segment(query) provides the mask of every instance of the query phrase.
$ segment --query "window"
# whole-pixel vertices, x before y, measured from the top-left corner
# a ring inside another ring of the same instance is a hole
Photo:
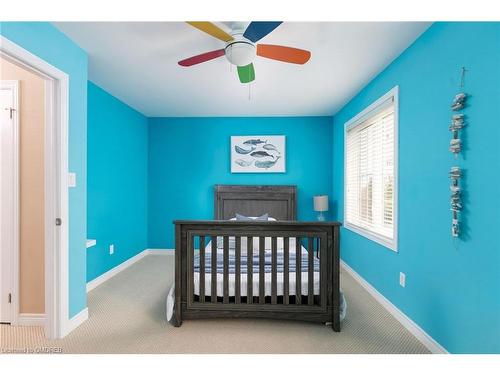
[[[344,215],[345,227],[396,251],[397,251],[397,167],[398,87],[396,87],[354,118],[345,124],[345,190]]]

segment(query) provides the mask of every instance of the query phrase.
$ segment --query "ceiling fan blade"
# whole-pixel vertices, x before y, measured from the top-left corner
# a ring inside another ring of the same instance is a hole
[[[248,83],[254,80],[255,78],[255,73],[253,64],[251,62],[251,64],[244,66],[239,66],[237,67],[238,73],[239,78],[241,83]]]
[[[189,21],[187,23],[196,28],[212,36],[225,42],[228,42],[234,39],[231,35],[227,33],[211,22],[197,22]]]
[[[254,21],[249,24],[243,35],[243,36],[248,39],[255,43],[256,42],[261,39],[267,35],[280,25],[282,21],[276,21],[271,22],[265,21]]]
[[[221,50],[216,50],[198,55],[179,61],[178,64],[182,66],[187,67],[208,61],[225,55],[225,50],[223,49],[219,49]]]
[[[301,64],[305,64],[309,60],[311,56],[310,52],[305,50],[289,47],[277,45],[258,44],[256,54],[259,56],[290,63]]]

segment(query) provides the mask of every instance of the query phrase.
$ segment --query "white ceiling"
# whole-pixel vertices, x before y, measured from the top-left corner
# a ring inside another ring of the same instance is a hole
[[[289,64],[259,57],[254,61],[256,80],[250,85],[251,97],[249,101],[249,87],[240,83],[236,71],[224,57],[187,68],[178,65],[177,61],[195,55],[224,47],[224,43],[182,22],[58,22],[54,25],[89,53],[89,79],[132,107],[149,117],[240,116],[314,116],[334,114],[377,74],[412,43],[431,24],[422,22],[343,23],[339,22],[285,22],[259,42],[284,45],[310,50],[313,55],[306,65]],[[230,31],[231,22],[216,23],[226,31]]]

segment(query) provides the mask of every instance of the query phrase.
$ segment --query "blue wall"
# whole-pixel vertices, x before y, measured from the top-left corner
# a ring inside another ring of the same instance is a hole
[[[316,216],[312,207],[312,196],[319,194],[330,194],[332,176],[331,155],[332,133],[331,117],[301,117],[297,118],[276,117],[272,118],[154,118],[149,120],[149,248],[174,248],[174,234],[172,220],[177,219],[213,219],[213,185],[218,184],[296,184],[298,188],[298,219],[303,220],[314,220]],[[230,174],[230,135],[286,135],[286,173],[268,174]]]
[[[88,208],[87,213],[88,237],[97,240],[97,245],[87,250],[87,282],[92,280],[112,268],[147,248],[147,195],[148,129],[147,118],[92,83],[88,82]],[[113,243],[115,248],[113,256],[109,254],[109,247]]]
[[[42,22],[1,22],[0,27],[0,34],[51,64],[69,75],[69,171],[77,173],[77,187],[69,189],[69,317],[74,316],[86,307],[86,255],[85,251],[86,229],[86,149],[87,127],[87,54],[62,33],[48,23]]]
[[[500,182],[500,154],[498,150],[500,90],[500,23],[438,23],[432,27],[334,116],[333,193],[339,203],[336,215],[339,220],[343,220],[343,124],[397,84],[400,88],[399,155],[399,253],[395,253],[349,230],[343,229],[341,239],[342,259],[449,351],[455,353],[500,353],[500,242],[498,232],[500,227],[498,197]],[[456,161],[448,149],[450,134],[448,127],[451,115],[450,102],[459,89],[460,70],[463,65],[468,69],[465,90],[470,95],[469,106],[465,111],[469,123],[464,132],[465,150]],[[465,184],[464,239],[454,242],[450,234],[449,185],[448,172],[455,164],[465,169]],[[400,270],[407,274],[406,289],[397,284]]]
[[[213,217],[213,184],[298,184],[299,220],[313,220],[312,195],[329,194],[338,205],[333,205],[334,219],[343,220],[343,124],[395,85],[400,86],[399,161],[399,252],[395,253],[348,230],[342,230],[342,258],[451,353],[500,352],[500,240],[496,233],[500,225],[496,196],[500,185],[500,166],[498,112],[500,100],[500,27],[498,23],[438,23],[433,26],[343,108],[333,119],[325,117],[283,118],[157,118],[148,120],[94,85],[89,83],[89,213],[88,222],[89,236],[98,239],[98,246],[88,251],[89,265],[86,278],[87,197],[86,174],[87,140],[87,55],[78,46],[48,23],[0,23],[0,33],[68,74],[70,81],[69,170],[77,173],[77,187],[70,189],[69,312],[70,318],[86,307],[85,283],[145,248],[173,248],[173,219],[209,219]],[[230,135],[283,134],[287,136],[287,174],[230,174]],[[464,133],[465,151],[456,161],[448,151],[451,98],[458,92],[459,74],[462,65],[468,68],[465,91],[471,95],[466,112],[469,124]],[[454,242],[450,235],[449,184],[447,173],[454,164],[466,170],[465,186],[464,239]],[[406,289],[398,285],[399,271],[407,273]],[[115,243],[115,256],[108,255],[108,246]]]

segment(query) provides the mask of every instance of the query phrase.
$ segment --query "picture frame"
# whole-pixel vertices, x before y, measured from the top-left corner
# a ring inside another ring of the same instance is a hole
[[[282,135],[249,135],[247,136],[231,136],[231,173],[286,173],[286,136]]]

